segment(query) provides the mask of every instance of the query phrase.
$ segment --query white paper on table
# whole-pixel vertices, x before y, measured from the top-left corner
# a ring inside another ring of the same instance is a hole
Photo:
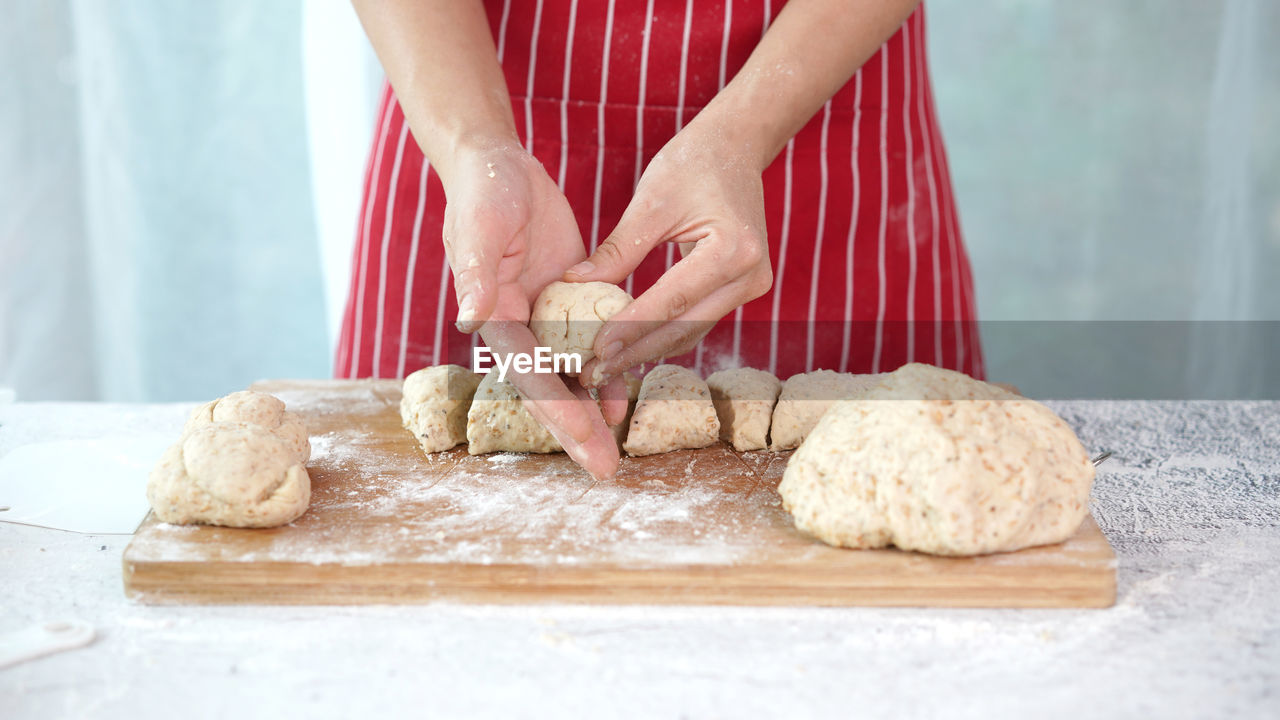
[[[19,523],[90,534],[132,534],[149,511],[145,490],[149,472],[166,448],[176,440],[172,435],[148,434],[89,439],[35,443],[17,447],[0,458],[0,509],[0,521]]]

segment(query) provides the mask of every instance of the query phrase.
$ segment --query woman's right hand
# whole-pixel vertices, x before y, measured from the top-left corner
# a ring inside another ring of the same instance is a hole
[[[444,222],[445,247],[459,296],[459,328],[471,333],[478,328],[490,348],[497,353],[532,352],[534,339],[526,324],[537,293],[585,255],[576,221],[563,195],[538,162],[520,147],[509,92],[497,55],[484,3],[474,0],[352,0],[391,83],[415,138],[443,182],[447,198]],[[610,476],[618,464],[618,452],[598,406],[574,380],[572,391],[557,375],[511,375],[531,414],[554,434],[570,455],[596,477]],[[620,385],[602,392],[605,416],[620,421],[625,412],[625,389]]]
[[[535,338],[527,326],[532,305],[541,290],[586,256],[575,216],[564,196],[540,163],[514,142],[494,142],[456,152],[441,175],[447,196],[443,233],[446,253],[454,278],[459,310],[457,324],[462,332],[479,332],[493,353],[534,353]],[[618,449],[605,421],[620,422],[626,413],[626,388],[620,381],[601,389],[604,411],[578,382],[567,383],[556,374],[518,374],[511,370],[506,377],[519,389],[531,414],[549,430],[573,458],[596,478],[612,476],[619,461]]]

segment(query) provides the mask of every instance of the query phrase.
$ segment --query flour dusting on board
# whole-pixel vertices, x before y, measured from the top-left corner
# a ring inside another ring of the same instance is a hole
[[[267,561],[321,565],[486,565],[627,569],[747,565],[782,546],[790,560],[806,562],[825,553],[844,553],[799,536],[779,502],[775,490],[786,456],[772,453],[736,454],[722,446],[641,458],[624,458],[616,479],[596,482],[564,455],[497,454],[471,457],[463,447],[427,456],[399,422],[394,383],[326,390],[298,387],[272,390],[305,419],[314,449],[308,468],[314,492],[308,512],[288,527],[267,531],[151,526],[134,540],[136,555],[145,560],[246,562]],[[1010,556],[985,562],[994,564],[1019,562]]]
[[[463,448],[425,455],[393,415],[398,397],[385,390],[337,394],[289,388],[276,392],[311,428],[313,500],[307,513],[284,531],[256,532],[251,550],[217,559],[234,562],[267,561],[353,565],[386,563],[657,566],[733,564],[759,547],[754,529],[778,519],[780,509],[754,495],[758,485],[752,472],[729,451],[719,448],[654,458],[625,458],[616,480],[595,482],[565,455],[530,455],[506,453],[470,457]],[[156,526],[144,544],[148,553],[174,560],[207,558],[209,541],[223,533],[255,532],[212,528]]]

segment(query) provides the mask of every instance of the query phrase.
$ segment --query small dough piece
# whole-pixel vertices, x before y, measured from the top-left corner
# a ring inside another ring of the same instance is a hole
[[[884,374],[862,375],[825,370],[794,375],[785,382],[773,412],[771,426],[771,450],[780,451],[798,447],[832,404],[838,400],[851,399],[869,390],[884,378]]]
[[[789,460],[779,491],[785,509],[792,514],[797,528],[833,545],[855,548],[895,547],[940,555],[964,556],[1008,551],[1063,541],[1072,535],[1086,515],[1095,468],[1070,426],[1043,405],[956,372],[914,363],[894,372],[861,399],[835,403]]]
[[[530,326],[538,345],[548,347],[554,353],[578,354],[583,364],[595,357],[593,347],[598,332],[604,323],[628,305],[633,299],[627,292],[618,286],[602,282],[568,283],[557,281],[547,286],[538,297],[531,310]]]
[[[522,399],[514,385],[505,381],[499,381],[497,371],[493,370],[486,374],[476,390],[467,418],[468,453],[474,455],[496,452],[519,452],[550,453],[562,451],[562,447],[553,435],[546,429],[524,408]]]
[[[643,456],[687,448],[701,448],[717,443],[720,426],[707,384],[693,371],[680,366],[667,364],[656,367],[644,377],[624,445],[626,452],[633,456]]]
[[[617,443],[619,450],[622,451],[630,422],[634,412],[638,398],[641,381],[628,371],[623,373],[623,379],[626,385],[628,396],[628,406],[626,414],[622,422],[609,428]]]
[[[310,498],[310,480],[304,464],[298,461],[296,449],[274,433],[265,430],[263,425],[245,422],[221,421],[197,426],[166,451],[151,473],[146,493],[156,517],[164,522],[178,524],[208,524],[232,527],[273,527],[293,521],[306,511]]]
[[[783,384],[769,372],[751,368],[738,368],[719,371],[708,377],[707,382],[720,424],[720,439],[729,443],[738,451],[766,449],[773,411]]]
[[[186,437],[202,427],[221,422],[240,422],[252,424],[264,428],[281,440],[291,451],[297,462],[305,465],[310,457],[309,435],[305,425],[295,413],[286,411],[284,402],[269,394],[246,390],[235,392],[203,405],[192,412],[184,428],[183,436]]]
[[[404,381],[400,412],[403,426],[415,435],[425,453],[443,452],[467,440],[468,413],[476,390],[481,381],[481,376],[461,366],[451,364],[423,368],[408,375]]]

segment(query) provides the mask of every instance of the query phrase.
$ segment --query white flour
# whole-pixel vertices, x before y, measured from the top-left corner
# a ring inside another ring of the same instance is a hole
[[[728,489],[715,486],[715,478],[699,478],[699,456],[691,456],[677,471],[653,461],[624,459],[621,475],[630,481],[596,483],[563,454],[539,457],[510,453],[473,457],[457,450],[428,456],[414,446],[402,452],[386,452],[384,438],[356,427],[311,436],[312,505],[291,531],[266,534],[256,550],[222,557],[227,561],[281,561],[320,564],[361,565],[384,562],[507,564],[616,564],[639,567],[676,564],[723,565],[743,558],[754,546],[748,519],[778,510],[751,497],[757,486],[746,467],[734,463],[740,485]],[[205,556],[204,529],[162,526],[139,538],[134,549],[154,559],[193,560]],[[290,390],[275,392],[306,419],[353,405],[314,391]],[[395,399],[384,392],[362,392],[356,398],[354,415],[390,412]],[[335,470],[350,478],[336,488],[325,483]]]
[[[1076,429],[1091,452],[1113,449],[1118,455],[1100,468],[1092,509],[1120,558],[1118,606],[1107,610],[980,610],[707,606],[459,605],[331,607],[148,606],[126,601],[121,590],[120,555],[129,538],[87,536],[0,524],[0,621],[8,632],[49,618],[80,617],[100,628],[96,644],[0,672],[0,690],[16,717],[99,716],[137,713],[137,697],[152,697],[159,708],[201,698],[201,712],[218,715],[243,711],[243,697],[261,698],[260,713],[329,716],[401,712],[404,707],[431,707],[434,715],[511,717],[526,714],[652,716],[846,716],[852,709],[866,717],[1274,717],[1280,665],[1280,403],[1087,402],[1049,403]],[[185,412],[167,409],[28,405],[0,411],[0,452],[21,443],[99,428],[180,429]]]

